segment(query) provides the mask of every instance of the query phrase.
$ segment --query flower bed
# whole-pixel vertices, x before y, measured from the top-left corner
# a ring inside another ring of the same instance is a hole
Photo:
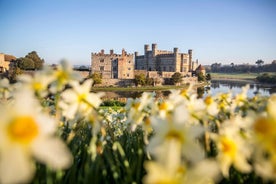
[[[0,183],[168,183],[260,183],[276,181],[276,94],[269,97],[256,96],[252,98],[247,97],[247,86],[243,87],[243,92],[235,96],[230,93],[208,96],[203,99],[192,93],[190,89],[182,90],[172,90],[170,96],[163,100],[156,100],[154,93],[144,92],[140,98],[134,99],[128,99],[126,105],[119,109],[101,107],[103,93],[91,93],[92,79],[81,82],[68,63],[63,62],[56,70],[45,69],[37,72],[33,76],[23,75],[19,77],[17,84],[10,84],[4,79],[0,81],[0,96],[1,100],[0,115]]]

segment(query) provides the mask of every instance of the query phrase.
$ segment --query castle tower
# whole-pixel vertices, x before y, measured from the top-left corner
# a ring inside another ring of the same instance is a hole
[[[144,46],[144,55],[147,55],[147,53],[149,50],[149,46],[150,45],[146,44]]]
[[[178,48],[176,46],[174,49],[174,54],[176,55],[178,52]]]
[[[152,46],[152,55],[155,56],[156,56],[157,52],[157,44],[153,43]]]
[[[189,58],[189,70],[191,73],[192,69],[192,49],[190,49],[188,50]]]

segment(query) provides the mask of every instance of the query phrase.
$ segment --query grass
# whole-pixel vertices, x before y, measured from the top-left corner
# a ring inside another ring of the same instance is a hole
[[[211,73],[212,80],[213,79],[235,79],[250,80],[255,80],[255,78],[260,74],[256,73]]]
[[[179,89],[187,88],[189,86],[187,85],[176,86],[174,85],[165,85],[163,86],[150,86],[134,87],[93,87],[92,91],[145,91],[162,90]]]

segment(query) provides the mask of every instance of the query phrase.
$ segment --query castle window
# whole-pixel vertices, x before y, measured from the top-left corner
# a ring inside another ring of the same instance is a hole
[[[129,74],[127,74],[127,77],[129,77]]]
[[[100,66],[100,71],[104,71],[104,66]]]
[[[0,67],[0,73],[3,73],[4,72],[4,68],[2,67]]]
[[[117,70],[117,67],[115,66],[114,65],[113,70]]]
[[[128,70],[131,70],[131,68],[128,68]]]
[[[104,59],[101,59],[100,62],[104,62]]]
[[[128,61],[128,63],[131,63],[131,61]]]

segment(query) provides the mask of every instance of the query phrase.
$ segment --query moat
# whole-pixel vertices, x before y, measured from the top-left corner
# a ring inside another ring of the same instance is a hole
[[[228,81],[212,81],[210,85],[209,86],[201,87],[195,89],[199,96],[203,97],[209,94],[214,95],[218,94],[219,93],[227,93],[231,91],[235,97],[236,93],[237,94],[242,92],[242,88],[246,85],[248,84],[248,83],[244,82]],[[247,94],[250,98],[256,95],[257,94],[264,96],[269,96],[274,93],[276,93],[276,86],[268,86],[262,85],[255,83],[249,83],[249,87]],[[119,91],[105,92],[105,96],[104,99],[110,99],[122,101],[126,101],[128,97],[129,98],[136,98],[140,97],[143,92],[141,91],[137,91],[133,90],[135,91]],[[151,91],[156,93],[156,98],[160,99],[165,98],[170,94],[170,90],[154,90],[156,91]]]

